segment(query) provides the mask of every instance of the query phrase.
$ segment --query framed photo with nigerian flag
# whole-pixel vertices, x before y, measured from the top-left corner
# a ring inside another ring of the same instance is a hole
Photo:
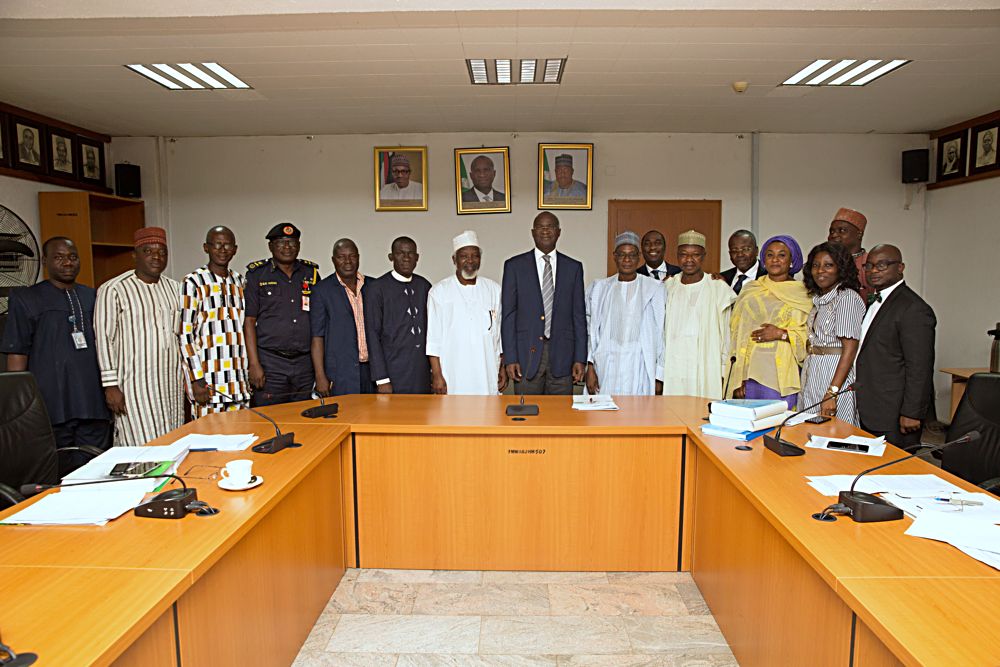
[[[538,209],[571,209],[592,210],[594,143],[562,144],[539,144],[538,146]]]
[[[483,148],[455,149],[456,206],[458,214],[511,213],[509,147]]]
[[[374,191],[376,211],[428,211],[427,182],[427,147],[374,147]]]

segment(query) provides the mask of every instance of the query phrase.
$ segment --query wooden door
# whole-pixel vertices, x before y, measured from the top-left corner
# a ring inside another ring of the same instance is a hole
[[[721,200],[608,200],[608,275],[614,274],[616,269],[612,255],[614,240],[617,235],[626,230],[634,231],[641,237],[650,230],[658,230],[665,236],[667,244],[665,259],[672,264],[677,264],[677,238],[680,233],[693,229],[706,236],[707,255],[703,267],[707,273],[719,272],[721,264]]]

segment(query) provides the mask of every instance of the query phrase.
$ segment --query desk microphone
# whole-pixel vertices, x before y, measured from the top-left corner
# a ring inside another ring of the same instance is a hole
[[[300,414],[304,417],[311,418],[336,418],[339,410],[339,403],[333,403],[328,406],[325,402],[325,397],[319,394],[320,405],[304,409]]]
[[[830,398],[824,398],[817,402],[805,408],[795,411],[781,422],[778,426],[773,436],[768,434],[763,435],[763,440],[765,447],[783,457],[792,456],[800,456],[805,454],[805,449],[786,440],[781,439],[781,432],[784,425],[791,419],[797,415],[807,411],[823,403],[827,400],[834,399],[847,392],[853,391],[858,387],[856,382],[832,394]]]
[[[538,416],[540,407],[536,404],[525,404],[525,397],[522,391],[518,391],[518,387],[519,383],[515,381],[515,392],[520,396],[520,400],[519,404],[511,404],[506,407],[506,415],[512,417],[517,421],[524,421],[524,417],[529,416]],[[527,380],[526,374],[527,370],[530,366],[537,348],[533,345],[529,351],[528,363],[522,375],[522,381]]]
[[[736,355],[732,355],[729,360],[730,366],[729,372],[727,376],[722,395],[722,399],[725,400],[728,394],[728,388],[737,358]],[[710,421],[710,416],[706,416],[701,419],[704,421]],[[710,411],[710,405],[709,407],[709,413]]]
[[[182,478],[173,474],[158,474],[78,482],[71,482],[59,484],[26,484],[19,488],[21,495],[27,498],[50,489],[123,482],[147,479],[170,478],[181,483],[182,489],[171,489],[158,494],[148,501],[135,507],[133,512],[136,516],[154,518],[179,519],[191,512],[204,516],[216,514],[220,511],[197,499],[197,489],[187,486]]]
[[[244,408],[269,422],[275,430],[275,436],[252,447],[252,450],[257,453],[274,454],[286,448],[301,447],[301,443],[294,442],[294,432],[283,434],[278,425],[272,418],[248,404]],[[238,401],[228,394],[211,386],[211,391],[218,394],[232,403],[243,403],[242,401]]]
[[[4,667],[27,667],[34,664],[38,658],[37,654],[33,653],[24,653],[18,654],[6,644],[0,642],[0,664]]]
[[[943,444],[932,446],[920,445],[924,452],[916,452],[900,458],[862,471],[854,479],[849,490],[839,492],[838,503],[826,508],[823,512],[812,515],[814,519],[825,521],[834,521],[832,514],[840,514],[849,515],[855,522],[864,523],[897,520],[903,518],[903,511],[876,495],[854,490],[861,477],[870,473],[916,457],[920,453],[927,453],[940,450],[955,445],[965,444],[979,440],[982,436],[978,430],[973,430],[954,440]]]

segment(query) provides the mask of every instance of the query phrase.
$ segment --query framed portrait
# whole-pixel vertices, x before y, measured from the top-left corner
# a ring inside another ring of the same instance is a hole
[[[947,135],[938,138],[937,163],[937,183],[964,177],[966,173],[967,153],[967,142],[968,130],[964,130]]]
[[[23,170],[44,173],[47,169],[44,124],[15,116],[10,118],[11,154],[11,162],[13,167]]]
[[[511,213],[509,147],[454,149],[455,159],[456,198],[457,214]]]
[[[83,137],[77,137],[78,152],[77,156],[79,180],[104,186],[105,180],[105,166],[104,145],[100,142]]]
[[[590,143],[566,144],[540,144],[538,146],[538,209],[573,209],[592,210],[593,176],[593,159],[594,145]]]
[[[428,211],[427,186],[427,147],[400,147],[374,147],[374,191],[376,211]]]
[[[55,176],[69,178],[75,178],[77,165],[76,156],[76,140],[73,135],[57,128],[50,127],[47,132],[48,138],[48,174]]]
[[[5,113],[0,113],[0,166],[6,167],[10,166],[10,160],[11,152],[8,148],[9,144],[8,117]]]
[[[988,124],[979,126],[972,129],[970,148],[969,171],[970,175],[992,171],[1000,168],[1000,162],[997,158],[998,142],[998,130],[1000,130],[1000,121],[994,121]]]

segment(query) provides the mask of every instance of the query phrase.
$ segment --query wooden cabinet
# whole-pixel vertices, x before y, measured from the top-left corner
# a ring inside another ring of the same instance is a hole
[[[134,231],[145,226],[144,201],[90,192],[40,192],[39,197],[42,242],[54,236],[65,236],[73,240],[80,252],[81,268],[78,282],[94,287],[133,267],[132,252]]]

